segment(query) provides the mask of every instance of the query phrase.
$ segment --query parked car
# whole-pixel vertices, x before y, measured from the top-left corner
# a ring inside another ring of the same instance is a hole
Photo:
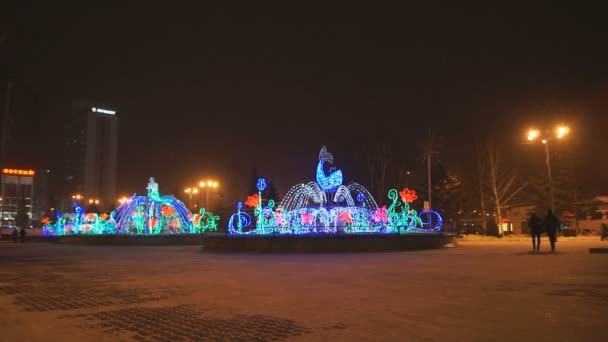
[[[457,231],[456,229],[457,237],[459,238],[466,237],[464,236],[471,235],[478,235],[483,234],[483,228],[481,224],[472,222],[462,222],[457,225]]]

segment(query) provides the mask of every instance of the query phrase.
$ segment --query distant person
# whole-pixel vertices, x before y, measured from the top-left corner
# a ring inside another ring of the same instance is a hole
[[[530,231],[532,239],[533,247],[533,251],[539,251],[540,246],[543,222],[536,214],[537,213],[533,213],[530,218],[528,222],[528,226],[530,227]]]
[[[608,239],[608,224],[602,224],[602,230],[601,241]]]
[[[23,243],[24,243],[26,232],[25,227],[21,227],[20,230],[20,242]]]
[[[557,234],[560,228],[560,223],[558,219],[550,209],[544,221],[544,227],[550,242],[551,248],[551,253],[555,252],[555,243],[557,238]]]
[[[14,227],[12,231],[12,237],[15,244],[18,242],[18,233],[19,235],[18,228],[16,227]]]

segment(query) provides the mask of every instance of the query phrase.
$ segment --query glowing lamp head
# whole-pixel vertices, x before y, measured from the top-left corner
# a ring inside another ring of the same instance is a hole
[[[528,137],[526,138],[530,141],[533,141],[538,138],[540,134],[538,130],[534,129],[531,129],[528,133]]]
[[[199,181],[199,187],[204,188],[206,185],[206,183],[201,181],[200,183]]]
[[[543,144],[546,144],[547,142],[546,138],[545,140],[544,138],[542,141]]]
[[[557,137],[559,140],[568,134],[569,134],[570,128],[566,126],[561,126],[556,129]]]

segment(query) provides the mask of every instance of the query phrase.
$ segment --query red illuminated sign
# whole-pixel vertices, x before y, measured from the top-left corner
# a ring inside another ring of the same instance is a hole
[[[11,175],[28,176],[34,176],[36,171],[32,170],[12,169],[5,168],[1,170],[3,174]]]

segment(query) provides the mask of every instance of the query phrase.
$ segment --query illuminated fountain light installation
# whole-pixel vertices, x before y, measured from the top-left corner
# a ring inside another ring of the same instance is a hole
[[[230,217],[228,224],[228,232],[232,235],[305,234],[329,234],[344,233],[348,234],[375,233],[386,234],[424,232],[441,232],[442,218],[436,211],[426,210],[421,212],[411,209],[410,205],[417,197],[414,190],[404,189],[400,193],[393,189],[389,191],[388,196],[392,203],[389,208],[379,207],[367,189],[360,184],[354,183],[343,185],[343,172],[331,167],[328,175],[325,170],[325,164],[333,164],[333,157],[324,146],[320,152],[316,172],[316,182],[301,183],[292,187],[276,209],[273,200],[268,201],[267,205],[263,206],[262,195],[266,182],[263,178],[258,181],[258,193],[248,197],[245,205],[253,209],[253,217],[243,210],[243,202],[237,202],[237,212]]]
[[[74,213],[63,214],[57,213],[55,223],[50,223],[48,219],[43,227],[43,235],[106,234],[157,235],[187,234],[200,233],[211,230],[216,230],[219,217],[201,208],[199,213],[193,215],[180,200],[171,195],[160,196],[158,184],[151,176],[147,188],[148,196],[134,196],[126,200],[109,215],[91,213],[83,214],[82,208],[74,203]]]
[[[115,221],[113,217],[104,213],[100,214],[94,213],[85,213],[81,206],[74,202],[74,213],[65,213],[57,212],[55,216],[55,222],[52,223],[48,217],[42,219],[43,226],[42,233],[45,236],[69,235],[76,234],[113,234],[115,230]]]

